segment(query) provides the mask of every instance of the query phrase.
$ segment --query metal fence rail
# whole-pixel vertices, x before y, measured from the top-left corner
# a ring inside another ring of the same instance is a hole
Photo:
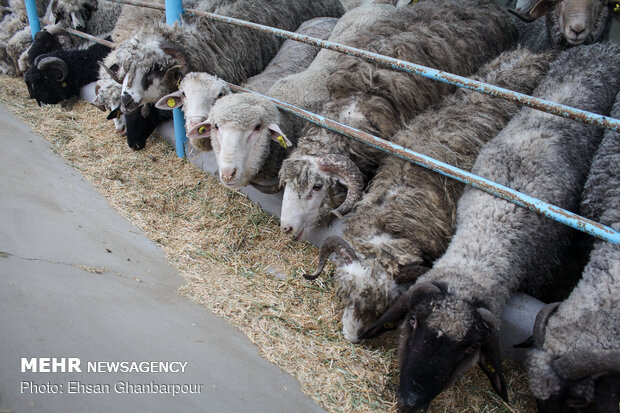
[[[459,181],[523,207],[578,230],[614,244],[620,244],[620,232],[591,220],[499,184],[367,133],[267,96],[261,95],[272,101],[280,108],[318,125],[372,146],[378,149]],[[415,73],[447,83],[518,102],[530,107],[582,122],[620,131],[620,120],[595,114],[493,86],[469,79],[380,55],[295,33],[215,14],[199,12],[191,9],[184,13],[200,15],[215,20],[269,32],[278,36],[295,40],[367,59],[398,70]],[[114,2],[157,9],[166,10],[164,5],[135,0],[105,0]],[[117,44],[71,29],[64,29],[68,32],[115,48]],[[233,91],[240,92],[259,93],[228,83]],[[178,8],[171,12],[171,16],[179,16],[182,12]],[[166,0],[177,2],[180,8],[180,0]],[[28,3],[35,0],[24,0]],[[177,131],[175,120],[175,136]]]
[[[616,131],[620,131],[620,120],[531,96],[464,77],[405,61],[381,55],[360,49],[288,31],[217,14],[199,11],[194,9],[187,9],[184,14],[199,16],[213,20],[265,32],[282,38],[294,40],[362,58],[396,70],[417,74],[427,78],[513,101],[535,109],[584,123],[591,124]],[[106,0],[120,3],[159,9],[164,9],[163,5],[137,0]]]
[[[272,98],[229,83],[230,88],[237,92],[246,92],[253,93],[271,100],[280,108],[303,118],[318,125],[354,139],[438,173],[472,186],[478,189],[540,214],[601,239],[616,244],[620,244],[620,232],[608,227],[559,207],[550,204],[502,185],[440,161],[385,140],[365,132]]]

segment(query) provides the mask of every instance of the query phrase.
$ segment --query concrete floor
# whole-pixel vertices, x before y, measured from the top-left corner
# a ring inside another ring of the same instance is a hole
[[[0,232],[0,412],[203,411],[218,412],[318,412],[322,410],[299,390],[299,385],[294,379],[260,357],[255,347],[237,330],[176,292],[183,279],[165,260],[159,248],[146,238],[142,232],[121,216],[75,171],[51,151],[47,142],[13,117],[4,106],[0,106]],[[141,361],[187,362],[183,373],[132,372],[128,373],[87,372],[87,363],[96,361]],[[80,359],[82,372],[48,373],[22,372],[21,358],[70,357]],[[127,394],[118,382],[134,384],[193,384],[200,394]],[[70,394],[70,382],[99,385],[104,394]]]

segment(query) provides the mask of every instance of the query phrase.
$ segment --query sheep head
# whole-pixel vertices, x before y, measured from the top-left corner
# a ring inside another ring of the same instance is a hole
[[[542,308],[536,318],[533,335],[535,348],[531,351],[527,361],[530,378],[530,386],[537,399],[539,410],[544,413],[612,412],[617,410],[620,403],[620,350],[594,349],[576,349],[558,357],[543,349],[547,323],[559,306],[559,303],[553,303]]]
[[[270,153],[271,142],[280,143],[285,149],[292,145],[279,127],[280,115],[278,109],[268,99],[249,93],[226,95],[216,101],[209,113],[209,120],[197,125],[187,134],[190,139],[197,139],[208,134],[211,138],[211,142],[219,168],[220,181],[228,187],[237,188],[249,184],[260,170]]]
[[[42,55],[36,58],[34,64],[25,74],[24,79],[27,85],[30,97],[36,100],[40,107],[42,103],[51,104],[56,104],[63,100],[70,98],[71,94],[66,80],[68,75],[68,67],[65,61],[59,58],[45,55]]]
[[[415,412],[424,411],[435,397],[454,383],[456,379],[477,362],[487,375],[494,389],[503,399],[507,401],[507,392],[502,370],[498,335],[500,320],[485,308],[465,301],[449,293],[443,285],[429,282],[420,282],[399,298],[374,325],[361,338],[369,338],[394,327],[394,324],[404,318],[401,327],[401,339],[399,349],[400,382],[397,394],[400,412]]]
[[[373,325],[395,300],[402,291],[404,283],[400,282],[405,278],[409,281],[412,277],[393,278],[376,259],[365,257],[360,257],[347,241],[337,236],[330,236],[325,239],[321,247],[318,268],[313,274],[305,274],[304,277],[309,280],[314,280],[320,275],[329,257],[333,254],[337,256],[336,263],[338,267],[333,279],[340,300],[344,308],[342,323],[343,334],[345,339],[353,343],[358,343],[362,342],[361,336],[369,327]],[[415,271],[417,277],[427,270],[419,265],[412,265],[403,270],[411,277]]]
[[[335,154],[328,154],[320,156],[309,156],[291,157],[285,160],[279,173],[280,183],[284,188],[281,217],[281,230],[297,241],[303,239],[304,233],[327,219],[331,214],[341,218],[352,209],[354,205],[361,197],[364,184],[362,175],[358,167],[347,157]],[[347,190],[345,199],[343,187]]]
[[[161,110],[170,110],[178,108],[182,108],[185,116],[185,125],[186,131],[190,131],[197,125],[207,120],[209,112],[214,103],[218,98],[232,93],[227,83],[218,77],[205,73],[193,72],[188,74],[181,80],[178,91],[169,94],[163,97],[156,103],[156,107]]]
[[[53,16],[53,23],[65,27],[67,27],[82,31],[86,30],[87,22],[91,19],[92,13],[98,9],[98,0],[52,0],[51,5],[51,9]]]
[[[188,59],[181,47],[161,38],[144,38],[137,35],[125,41],[117,48],[116,55],[124,58],[119,63],[125,73],[122,83],[121,100],[121,110],[125,113],[135,112],[141,105],[158,102],[163,96],[177,90],[182,78],[187,71]]]
[[[612,8],[616,1],[600,0],[539,0],[529,11],[513,12],[517,16],[528,22],[548,14],[561,33],[555,34],[562,37],[570,46],[593,43],[601,40],[607,35],[613,12]]]

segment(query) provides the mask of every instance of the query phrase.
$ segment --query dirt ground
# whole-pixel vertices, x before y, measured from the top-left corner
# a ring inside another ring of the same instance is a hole
[[[107,198],[109,203],[140,228],[161,247],[169,261],[187,280],[180,293],[217,314],[245,333],[264,357],[298,379],[303,391],[330,412],[396,411],[395,392],[398,382],[396,354],[396,334],[361,345],[353,345],[342,338],[340,318],[342,311],[328,276],[312,282],[303,279],[302,274],[314,268],[318,257],[318,249],[307,243],[293,243],[280,233],[277,221],[241,194],[222,187],[217,181],[185,160],[178,159],[173,150],[161,138],[151,138],[145,150],[136,152],[129,149],[124,138],[117,136],[111,122],[105,120],[105,115],[87,103],[78,102],[68,111],[56,106],[38,107],[29,97],[23,80],[1,75],[0,101],[32,128],[52,143],[54,149],[82,174]],[[505,361],[506,378],[510,388],[510,406],[494,395],[484,374],[476,367],[432,403],[429,412],[536,412],[535,406],[522,371],[515,363]]]

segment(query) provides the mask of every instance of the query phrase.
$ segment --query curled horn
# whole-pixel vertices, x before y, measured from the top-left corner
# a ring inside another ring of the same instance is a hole
[[[122,80],[118,78],[117,74],[100,61],[99,64],[108,74],[115,82],[121,85],[123,84],[123,81]]]
[[[344,202],[338,207],[330,212],[342,220],[344,214],[349,212],[362,196],[362,190],[364,185],[362,175],[358,167],[348,158],[342,155],[330,154],[318,158],[318,164],[319,170],[338,176],[340,182],[344,184],[347,188],[347,196]]]
[[[560,304],[560,302],[546,304],[538,313],[535,320],[533,331],[534,346],[537,348],[542,348],[544,342],[545,332],[548,320],[551,315],[556,311]]]
[[[557,374],[566,379],[571,380],[578,380],[596,373],[611,372],[616,372],[620,373],[620,350],[577,350],[568,353],[552,362],[552,365]]]
[[[304,274],[304,278],[308,280],[314,280],[320,275],[323,270],[329,256],[333,253],[339,253],[348,265],[354,261],[358,261],[358,257],[352,247],[342,238],[338,236],[330,236],[325,239],[320,250],[319,262],[317,270],[311,274]]]
[[[37,62],[37,68],[40,70],[44,70],[55,69],[61,71],[61,77],[56,80],[60,81],[64,81],[68,74],[68,68],[66,62],[56,57],[44,57]]]
[[[262,193],[269,194],[274,194],[278,193],[283,190],[283,186],[278,182],[274,184],[270,185],[263,185],[255,182],[251,182],[251,185],[256,189]]]
[[[507,9],[508,12],[514,15],[523,21],[530,23],[536,20],[532,15],[531,17],[529,10],[527,11],[523,11],[512,9]]]

